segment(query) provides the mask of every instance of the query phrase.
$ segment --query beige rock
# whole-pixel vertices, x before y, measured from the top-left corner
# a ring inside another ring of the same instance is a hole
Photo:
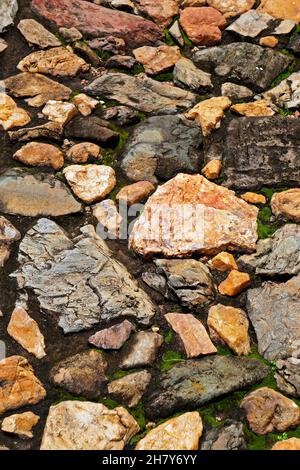
[[[49,47],[54,47],[61,46],[61,42],[50,32],[45,28],[40,23],[33,19],[24,19],[19,22],[17,27],[22,34],[25,38],[28,43],[37,45],[43,49]]]
[[[300,439],[298,438],[292,437],[294,438],[290,438],[283,441],[278,442],[273,446],[271,450],[284,450],[288,451],[295,450],[300,450]]]
[[[249,203],[254,204],[266,204],[266,198],[264,195],[251,192],[247,192],[242,195],[241,196],[242,199]]]
[[[199,103],[193,108],[188,112],[185,115],[187,119],[197,120],[200,125],[202,129],[203,135],[208,136],[211,132],[211,131],[219,127],[221,121],[224,116],[224,111],[231,106],[231,101],[226,97],[215,97],[203,101]]]
[[[214,8],[208,7],[188,7],[181,11],[180,18],[179,20],[182,27],[189,38],[195,45],[204,46],[212,46],[219,43],[221,41],[222,37],[221,29],[225,28],[227,23],[225,18],[219,11]]]
[[[244,86],[235,84],[230,82],[226,82],[221,85],[221,92],[222,96],[227,96],[229,99],[234,100],[238,100],[242,99],[251,98],[253,95],[253,91],[248,88]]]
[[[212,180],[217,179],[220,175],[222,168],[222,162],[219,160],[212,160],[208,162],[202,170],[202,174],[207,178],[210,180]]]
[[[223,295],[233,297],[239,294],[243,290],[248,287],[251,281],[249,274],[237,271],[238,270],[232,270],[228,276],[219,286],[219,292]]]
[[[201,417],[199,413],[195,411],[196,412],[188,412],[167,421],[151,430],[144,438],[139,441],[135,449],[140,450],[198,450],[199,446],[199,440],[202,434],[203,427]]]
[[[57,48],[52,48],[45,51],[37,51],[30,54],[19,62],[17,68],[23,72],[38,73],[48,74],[53,76],[64,77],[74,77],[80,72],[85,72],[89,70],[89,65],[81,58],[74,54],[72,50],[64,47],[55,47]]]
[[[60,170],[64,164],[64,157],[62,152],[56,147],[54,145],[36,142],[30,142],[22,147],[13,155],[13,159],[23,163],[26,165],[35,166],[49,166],[56,170]]]
[[[62,171],[72,190],[77,197],[86,203],[92,203],[97,202],[102,199],[112,191],[116,184],[116,180],[115,171],[110,167],[102,165],[97,165],[89,164],[84,166],[78,165],[73,165],[69,166]]]
[[[13,243],[21,238],[20,232],[11,224],[9,220],[2,216],[0,216],[0,267],[3,267],[10,255],[10,248]]]
[[[33,434],[32,430],[34,426],[36,426],[40,419],[40,417],[35,414],[31,412],[23,412],[25,413],[12,415],[4,419],[1,425],[1,431],[14,434],[21,438],[29,438],[29,439],[33,438]]]
[[[46,355],[45,350],[45,346],[44,337],[39,328],[38,324],[28,314],[22,307],[16,307],[13,312],[7,329],[9,335],[15,339],[23,348],[34,355],[39,359],[43,358]]]
[[[241,407],[245,410],[248,422],[251,429],[258,435],[263,435],[273,431],[278,432],[283,432],[289,429],[297,426],[300,422],[300,410],[295,402],[272,389],[266,387],[258,389],[246,396],[241,403]]]
[[[247,103],[242,103],[236,104],[231,106],[231,110],[237,112],[237,113],[247,117],[264,116],[272,116],[276,113],[275,112],[272,108],[270,101],[271,100],[265,99]]]
[[[101,150],[99,146],[93,143],[87,142],[82,142],[74,145],[66,152],[66,156],[67,160],[76,164],[88,163],[91,160],[102,160],[102,155]]]
[[[276,18],[281,19],[291,20],[297,22],[295,23],[300,23],[300,5],[298,0],[261,0],[258,10],[259,11],[266,13]]]
[[[90,97],[83,93],[81,93],[77,95],[72,99],[72,103],[76,106],[78,110],[83,116],[87,116],[91,114],[94,109],[96,108],[99,103],[99,101],[95,99]]]
[[[12,129],[11,128],[20,126],[24,126],[29,123],[31,119],[28,113],[24,110],[18,107],[14,100],[4,93],[0,93],[0,124],[4,130]]]
[[[41,112],[51,121],[56,122],[62,125],[67,124],[78,112],[76,106],[73,104],[68,102],[49,100],[46,105]]]
[[[113,381],[108,384],[108,391],[110,395],[120,402],[131,408],[135,407],[139,403],[149,384],[151,379],[151,375],[147,370],[143,370],[138,372],[132,373],[121,378]]]
[[[180,337],[184,345],[187,357],[190,358],[197,357],[200,355],[212,354],[217,352],[217,350],[211,341],[209,336],[203,324],[192,315],[191,314],[169,313],[164,316],[172,328]]]
[[[0,38],[0,53],[4,52],[7,49],[8,45],[5,40],[4,40]]]
[[[225,252],[221,252],[212,259],[210,263],[213,268],[219,270],[217,271],[224,272],[230,270],[237,270],[238,268],[235,260],[233,255],[229,253]]]
[[[121,229],[122,218],[119,213],[116,206],[115,202],[110,199],[102,201],[93,207],[93,214],[102,225],[115,239],[119,237]]]
[[[280,193],[276,193],[272,196],[271,203],[271,207],[273,214],[277,216],[281,216],[289,220],[292,220],[296,222],[300,222],[300,188],[294,188]]]
[[[39,380],[35,377],[34,372],[27,359],[21,356],[11,356],[0,361],[0,415],[10,410],[18,409],[23,406],[37,404],[46,397],[46,391]]]
[[[238,16],[250,10],[255,4],[257,0],[207,0],[208,5],[215,8],[221,12],[226,18],[231,17]]]
[[[260,39],[259,44],[262,46],[269,47],[273,48],[277,46],[278,42],[279,42],[277,38],[273,36],[265,36]]]
[[[145,69],[146,73],[153,75],[163,72],[169,69],[175,65],[178,60],[180,60],[181,56],[180,50],[178,46],[172,46],[162,45],[158,47],[145,46],[134,50],[133,53],[137,61],[143,64]]]
[[[207,321],[210,329],[238,355],[248,355],[250,352],[250,340],[248,332],[249,326],[249,322],[246,314],[243,310],[219,304],[210,308]]]
[[[234,251],[255,251],[257,236],[257,221],[258,209],[237,197],[234,192],[208,181],[203,176],[179,174],[177,176],[158,188],[154,194],[148,199],[143,212],[134,225],[129,241],[129,246],[139,254],[144,256],[163,255],[169,257],[183,257],[195,253],[213,255],[227,249]]]
[[[154,331],[140,331],[134,335],[133,339],[121,360],[119,367],[123,369],[137,368],[147,366],[152,366],[155,361],[159,349],[163,343],[163,336]]]
[[[145,14],[153,19],[156,23],[162,27],[165,27],[169,25],[173,17],[178,14],[179,10],[179,4],[178,0],[137,0],[134,2],[139,12]]]
[[[59,28],[59,32],[66,40],[71,42],[80,41],[83,37],[80,31],[74,27],[69,28],[61,27]]]
[[[211,80],[211,74],[203,71],[196,67],[192,61],[182,56],[179,61],[176,62],[173,75],[174,75],[174,82],[179,85],[184,85],[192,90],[200,90],[204,88],[212,88],[213,84]]]
[[[155,187],[153,184],[147,181],[139,181],[139,182],[126,186],[121,189],[116,196],[116,201],[124,203],[130,206],[140,202],[145,199],[154,191]]]
[[[45,427],[41,445],[41,450],[123,450],[128,441],[139,431],[139,427],[137,423],[127,410],[122,407],[118,407],[113,410],[110,410],[102,404],[85,401],[66,401],[50,407]]]

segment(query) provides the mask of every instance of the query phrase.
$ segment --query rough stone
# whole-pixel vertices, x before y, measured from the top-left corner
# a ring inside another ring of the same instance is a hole
[[[72,102],[83,116],[89,116],[96,107],[98,106],[99,102],[98,100],[94,99],[83,93],[81,93],[77,95],[72,99]]]
[[[20,240],[21,236],[20,232],[13,226],[9,220],[2,216],[0,216],[0,268],[4,266],[5,262],[9,259],[11,247],[14,242]]]
[[[16,131],[12,131],[8,132],[9,138],[11,142],[26,142],[40,139],[44,140],[57,141],[61,141],[63,137],[63,128],[60,124],[52,122],[48,122],[39,126],[28,128],[20,129]]]
[[[73,49],[85,62],[89,64],[95,68],[97,68],[103,65],[103,63],[101,59],[98,55],[86,42],[82,41],[77,41],[77,42],[73,44]],[[93,74],[93,69],[92,72]]]
[[[33,438],[33,434],[32,430],[34,426],[36,426],[40,419],[40,417],[35,414],[31,412],[24,412],[26,413],[12,415],[4,419],[1,424],[1,431],[9,433],[14,434],[21,438],[29,438],[29,439]]]
[[[141,63],[144,67],[147,74],[153,75],[161,73],[166,71],[174,66],[179,59],[180,61],[181,55],[180,50],[178,46],[172,46],[162,45],[158,47],[145,46],[134,50],[133,53],[137,61]]]
[[[0,126],[2,126],[4,130],[8,130],[15,127],[23,126],[29,123],[31,119],[29,114],[23,109],[18,107],[14,100],[4,93],[0,93]]]
[[[273,17],[265,13],[263,13],[253,9],[247,12],[242,15],[227,28],[228,31],[232,31],[242,36],[247,37],[254,38],[267,29],[274,20]]]
[[[265,196],[264,195],[251,192],[247,192],[243,194],[242,193],[241,198],[244,200],[249,203],[254,204],[260,204],[265,205],[267,201]]]
[[[67,124],[77,113],[77,109],[74,104],[68,102],[49,100],[46,104],[42,111],[43,115],[47,117],[51,121],[56,122],[63,126]]]
[[[247,446],[243,430],[243,425],[241,422],[237,422],[229,420],[227,420],[221,428],[213,429],[207,432],[201,442],[201,450],[210,451],[221,451],[246,450]]]
[[[159,334],[154,332],[148,331],[141,331],[136,333],[133,340],[121,361],[119,365],[120,369],[124,369],[137,368],[146,366],[150,366],[154,363],[158,351],[163,342],[163,337]]]
[[[284,0],[284,2],[281,0],[261,0],[258,10],[269,14],[276,18],[283,19],[291,20],[297,22],[295,23],[300,23],[300,6],[298,2],[294,0]]]
[[[28,231],[21,243],[19,256],[20,270],[14,274],[17,278],[19,284],[33,290],[37,296],[42,310],[59,318],[59,324],[63,329],[65,333],[76,332],[88,329],[95,325],[101,320],[106,321],[124,317],[134,317],[138,323],[147,325],[155,313],[154,307],[146,293],[139,288],[136,281],[132,279],[124,265],[114,259],[105,242],[97,236],[92,226],[86,226],[81,229],[81,235],[72,241],[57,224],[47,219],[40,219],[36,225]]]
[[[218,178],[220,175],[222,168],[222,162],[219,160],[212,160],[208,162],[202,170],[201,172],[206,178],[210,180],[214,180]]]
[[[218,289],[221,295],[225,295],[228,296],[233,297],[239,294],[243,290],[250,285],[251,280],[248,273],[241,272],[237,270],[232,270],[228,275],[226,279],[219,285]]]
[[[294,402],[272,389],[265,387],[263,387],[251,393],[245,397],[241,403],[241,408],[245,410],[250,427],[252,431],[259,435],[263,435],[273,431],[282,432],[297,426],[300,422],[300,409]]]
[[[14,310],[11,316],[7,329],[8,334],[16,341],[26,350],[32,354],[39,359],[41,359],[46,356],[45,349],[45,344],[44,337],[40,330],[39,326],[35,320],[31,318],[24,308],[17,306]]]
[[[105,109],[102,114],[102,118],[109,121],[111,120],[121,127],[125,126],[129,126],[135,124],[137,124],[140,120],[138,111],[133,109],[126,106],[116,106]]]
[[[255,4],[255,0],[207,0],[208,5],[215,8],[221,12],[226,18],[238,16],[244,13],[252,8]]]
[[[102,226],[106,232],[110,233],[110,239],[117,239],[121,234],[122,229],[121,225],[123,220],[121,215],[119,214],[117,206],[115,202],[111,199],[107,199],[97,204],[92,208],[93,212],[93,215],[98,221]]]
[[[22,19],[17,26],[19,30],[25,38],[28,43],[36,45],[43,49],[49,47],[56,47],[61,46],[61,42],[50,32],[42,25],[34,19]]]
[[[5,51],[8,47],[8,45],[6,41],[1,38],[0,39],[0,54]]]
[[[206,136],[210,134],[213,130],[220,127],[221,120],[225,117],[224,111],[231,106],[231,100],[227,97],[214,97],[198,103],[195,107],[185,114],[186,118],[196,120],[199,124],[201,126],[203,135]]]
[[[138,372],[127,375],[119,379],[113,381],[108,384],[108,391],[111,396],[118,401],[132,409],[134,407],[139,403],[143,396],[150,382],[151,378],[151,374],[147,370],[143,370]]]
[[[274,215],[278,217],[282,217],[286,219],[295,221],[296,222],[300,222],[300,188],[296,188],[278,193],[276,193],[272,196],[271,203],[271,208]]]
[[[145,199],[153,192],[155,188],[153,184],[147,181],[140,181],[124,187],[116,194],[116,200],[120,203],[125,204],[128,206],[141,202]]]
[[[80,41],[83,37],[80,31],[74,27],[68,28],[61,27],[59,28],[59,32],[64,38],[64,39],[70,42]]]
[[[158,25],[164,28],[169,25],[173,17],[179,13],[179,4],[178,0],[136,0],[134,3],[139,13],[144,14],[149,17],[153,19]]]
[[[114,146],[118,143],[119,137],[119,133],[111,129],[109,123],[95,115],[86,117],[80,116],[74,118],[65,128],[65,132],[66,136],[70,138],[74,138],[80,140],[92,141],[108,146]]]
[[[225,252],[221,252],[213,258],[210,263],[213,268],[221,272],[223,272],[231,270],[235,270],[238,268],[235,260],[232,254]]]
[[[10,410],[14,410],[27,405],[33,405],[38,403],[46,397],[46,391],[35,375],[33,369],[27,360],[27,359],[21,356],[11,356],[0,361],[0,415]]]
[[[222,36],[221,30],[225,28],[226,24],[226,19],[217,9],[209,7],[188,7],[181,11],[179,20],[183,29],[189,38],[195,45],[208,46],[212,46],[220,42],[221,42]]]
[[[286,79],[280,82],[280,84],[271,89],[264,93],[264,97],[273,101],[277,106],[285,108],[291,109],[299,107],[300,103],[300,72],[295,72]]]
[[[89,343],[99,348],[104,349],[112,349],[119,350],[123,346],[130,336],[132,332],[135,329],[132,323],[127,320],[126,320],[109,328],[104,329],[99,331],[89,338]]]
[[[109,35],[109,36],[104,37],[102,38],[98,38],[88,41],[88,45],[93,49],[95,49],[99,51],[100,52],[108,52],[108,53],[113,55],[120,54],[125,54],[126,45],[124,40],[121,38],[114,36]]]
[[[269,373],[269,368],[258,360],[229,356],[216,355],[197,360],[182,361],[160,375],[156,384],[156,388],[148,396],[146,402],[146,414],[152,418],[169,416],[173,413],[183,409],[195,409],[218,398],[236,390],[243,389],[259,382]]]
[[[60,170],[64,165],[64,157],[62,152],[58,148],[53,145],[42,143],[35,142],[31,142],[24,145],[13,155],[13,159],[22,163],[26,165],[33,166],[47,166],[51,167],[55,170]]]
[[[226,82],[228,83],[223,83],[221,87],[221,92],[222,96],[226,96],[231,100],[238,100],[242,99],[251,98],[253,95],[253,91],[248,88],[244,86],[233,84],[235,83]]]
[[[231,110],[241,115],[248,117],[272,116],[276,113],[275,112],[269,100],[267,99],[259,100],[247,103],[242,103],[236,104],[231,106]]]
[[[88,142],[82,142],[74,145],[66,152],[66,156],[67,160],[73,163],[77,164],[81,164],[88,163],[91,161],[100,160],[102,159],[102,155],[100,147],[98,145]]]
[[[211,79],[211,74],[205,72],[199,69],[195,66],[191,60],[184,57],[182,57],[175,64],[173,76],[174,76],[174,82],[179,86],[183,85],[189,88],[189,89],[197,91],[208,88],[212,88],[213,86]]]
[[[17,13],[18,9],[18,4],[17,0],[3,0],[1,1],[0,10],[0,33],[1,33],[9,26],[13,23],[14,18]]]
[[[278,389],[287,395],[292,396],[296,398],[300,398],[300,358],[292,357],[285,360],[279,360],[276,364],[277,370],[274,376],[276,380]]]
[[[118,407],[113,410],[110,410],[102,404],[89,402],[75,401],[66,401],[50,407],[42,439],[41,450],[123,450],[125,446],[135,434],[139,431],[139,427],[137,423],[127,410],[122,407]]]

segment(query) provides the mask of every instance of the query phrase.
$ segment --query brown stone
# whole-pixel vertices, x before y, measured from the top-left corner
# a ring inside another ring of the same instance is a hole
[[[78,164],[88,163],[95,160],[102,160],[102,154],[101,150],[99,146],[93,143],[87,142],[83,142],[78,144],[73,145],[66,153],[66,157],[68,161]]]
[[[16,307],[13,312],[7,329],[9,335],[13,338],[25,349],[29,352],[34,355],[39,359],[43,358],[46,355],[45,350],[45,346],[44,337],[36,321],[31,318],[25,310],[21,307]]]
[[[32,142],[27,144],[22,147],[13,155],[13,159],[23,163],[23,164],[33,166],[49,166],[56,170],[60,170],[64,164],[64,157],[62,152],[58,148],[53,145],[42,143]]]
[[[29,123],[31,119],[28,113],[23,109],[18,107],[14,100],[4,93],[0,93],[0,126],[2,126],[4,130],[7,130],[15,127],[24,126]]]
[[[247,192],[242,195],[241,196],[242,199],[249,203],[254,204],[266,204],[266,198],[264,195],[251,192]]]
[[[190,358],[198,357],[200,355],[212,354],[217,352],[217,350],[211,341],[207,332],[203,324],[192,315],[190,314],[169,313],[164,316],[172,328],[180,337],[184,345],[187,357]]]
[[[296,188],[278,193],[276,193],[272,196],[271,203],[271,207],[273,214],[277,216],[281,216],[289,220],[292,220],[296,222],[300,222],[300,188]]]
[[[99,103],[99,101],[95,99],[90,97],[83,93],[81,93],[77,95],[72,99],[72,103],[76,106],[78,110],[83,116],[87,116],[91,114],[94,109],[96,108]]]
[[[38,403],[45,398],[46,392],[40,381],[36,377],[32,368],[28,362],[27,359],[21,356],[11,356],[0,361],[0,415],[10,410],[14,410],[26,405],[33,405]]]
[[[207,178],[210,180],[212,180],[217,179],[220,175],[222,168],[222,162],[219,160],[212,160],[208,162],[202,170],[202,174]]]
[[[5,40],[4,40],[0,38],[0,54],[6,50],[8,46],[8,45]]]
[[[220,123],[223,117],[225,116],[224,111],[231,106],[231,101],[226,97],[215,97],[203,101],[199,103],[193,108],[188,112],[185,115],[187,119],[197,120],[202,129],[202,133],[206,136],[210,134],[212,130],[220,127]]]
[[[21,438],[29,438],[29,439],[33,438],[33,434],[32,430],[34,426],[36,426],[40,419],[40,417],[35,414],[31,412],[24,412],[24,413],[12,415],[4,419],[1,425],[1,431],[14,434]]]
[[[30,128],[25,128],[14,131],[8,132],[9,138],[11,142],[26,142],[35,140],[40,139],[44,139],[52,141],[52,140],[57,141],[61,141],[63,137],[63,126],[57,123],[51,122],[47,122],[47,123],[37,126]]]
[[[120,349],[128,339],[134,330],[134,326],[128,320],[124,320],[122,323],[118,324],[106,329],[99,331],[89,338],[89,343],[99,348],[106,349]]]
[[[255,4],[257,0],[207,0],[208,5],[215,8],[221,12],[226,18],[238,16],[250,10]]]
[[[264,13],[266,13],[276,18],[281,19],[291,20],[297,22],[295,23],[300,23],[300,5],[298,1],[299,0],[261,0],[258,10]]]
[[[49,47],[56,47],[61,46],[61,42],[50,32],[42,25],[33,19],[24,19],[19,22],[17,27],[28,43],[37,45],[43,49]]]
[[[153,184],[147,181],[140,181],[127,186],[126,186],[121,189],[116,196],[116,200],[120,203],[120,202],[124,203],[128,206],[138,203],[145,199],[154,191],[155,187]]]
[[[61,101],[49,100],[44,108],[43,108],[42,112],[49,120],[57,123],[63,126],[67,124],[73,117],[75,117],[78,111],[75,105],[71,103]]]
[[[222,252],[217,255],[211,260],[211,266],[221,272],[224,272],[230,270],[237,270],[238,268],[235,260],[232,254],[226,252]]]
[[[260,39],[259,44],[262,46],[269,47],[273,48],[277,46],[279,41],[275,36],[265,36]]]
[[[219,286],[219,290],[220,294],[228,296],[233,297],[239,294],[243,290],[250,285],[251,280],[249,274],[235,270],[232,270],[228,276]]]
[[[134,225],[129,241],[129,246],[139,254],[144,256],[163,255],[169,257],[182,257],[196,253],[214,255],[224,250],[251,252],[255,250],[257,237],[257,221],[258,209],[237,197],[234,192],[208,181],[203,176],[179,174],[174,178],[160,186],[148,200],[141,215]]]
[[[148,331],[140,331],[135,334],[133,340],[125,354],[122,358],[118,367],[126,369],[142,367],[147,366],[152,366],[155,361],[157,354],[159,349],[163,343],[163,337],[156,332]]]
[[[113,398],[131,408],[135,407],[139,403],[149,384],[151,379],[151,375],[148,371],[145,370],[133,373],[119,379],[113,381],[108,384],[108,392]]]
[[[0,268],[4,266],[5,263],[8,259],[10,255],[11,246],[13,243],[21,238],[20,232],[11,224],[9,220],[2,216],[0,216]]]
[[[294,401],[267,387],[263,387],[251,393],[244,398],[240,406],[245,410],[250,427],[252,431],[259,435],[263,435],[272,432],[283,432],[297,426],[300,422],[300,410]]]
[[[175,65],[178,60],[180,60],[181,56],[180,50],[178,46],[172,46],[162,45],[158,47],[145,46],[134,50],[133,53],[137,61],[144,65],[146,73],[153,75],[166,71]]]
[[[250,352],[250,339],[248,334],[249,322],[246,314],[243,310],[219,304],[210,308],[207,322],[210,329],[238,355],[248,355]]]
[[[287,451],[296,450],[300,451],[300,439],[298,438],[293,437],[276,443],[272,448],[271,450],[283,450]]]
[[[158,25],[165,28],[169,25],[173,17],[179,13],[179,4],[178,0],[137,0],[134,2],[139,12],[148,16],[154,20]]]
[[[231,110],[239,114],[247,117],[266,116],[272,116],[276,113],[272,108],[270,100],[266,99],[261,99],[263,100],[258,100],[253,102],[236,104],[231,106]]]
[[[189,38],[195,45],[208,46],[212,46],[219,43],[221,41],[222,37],[221,29],[225,28],[227,23],[225,18],[219,11],[214,8],[208,7],[189,7],[180,12],[180,23]]]

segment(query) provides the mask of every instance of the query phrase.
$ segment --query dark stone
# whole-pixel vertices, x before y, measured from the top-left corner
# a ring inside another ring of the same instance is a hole
[[[244,450],[247,448],[245,438],[243,431],[243,423],[228,420],[221,427],[215,428],[207,432],[201,439],[201,450],[220,450],[225,451],[240,450]]]
[[[139,112],[126,106],[116,106],[105,109],[102,114],[102,118],[109,121],[114,121],[117,125],[121,126],[129,126],[135,124],[139,122]]]
[[[126,69],[131,70],[137,63],[137,62],[132,56],[116,55],[115,55],[106,61],[106,67],[109,68],[115,68]]]
[[[300,358],[298,357],[292,357],[285,360],[279,360],[276,364],[277,368],[277,372],[275,373],[275,377],[277,384],[278,389],[285,394],[298,398],[300,397]],[[300,350],[298,355],[300,356]]]
[[[38,126],[31,128],[25,128],[19,129],[15,131],[8,131],[10,142],[26,142],[34,140],[44,139],[52,141],[52,140],[57,141],[62,141],[63,137],[64,130],[62,125],[58,123],[52,122],[48,122],[48,123]]]
[[[109,128],[110,124],[97,116],[87,116],[89,117],[78,116],[73,119],[69,122],[65,128],[65,134],[68,138],[72,138],[89,141],[93,141],[101,144],[110,145],[116,145],[119,139],[119,134]]]
[[[76,52],[87,62],[91,64],[94,67],[99,67],[103,64],[100,58],[95,51],[86,44],[87,43],[77,41],[73,47]]]
[[[300,35],[298,34],[297,36],[292,39],[288,45],[288,48],[292,50],[294,53],[299,54],[300,52]]]
[[[126,45],[124,39],[113,36],[107,36],[103,38],[96,38],[89,41],[88,40],[88,45],[93,49],[97,50],[100,52],[106,52],[110,54],[116,55],[121,54],[125,54]]]

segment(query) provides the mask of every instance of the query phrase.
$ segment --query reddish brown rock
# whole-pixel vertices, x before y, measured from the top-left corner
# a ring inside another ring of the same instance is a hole
[[[124,187],[119,191],[115,199],[119,202],[125,203],[130,206],[139,202],[146,198],[153,192],[155,188],[153,184],[147,181],[141,181]]]
[[[221,272],[224,272],[230,270],[237,270],[238,268],[235,260],[232,254],[226,252],[222,252],[217,255],[211,260],[211,266]]]
[[[162,33],[159,27],[154,23],[138,16],[115,10],[106,8],[81,0],[32,0],[31,4],[34,11],[39,15],[55,24],[59,27],[64,27],[69,28],[74,27],[78,29],[84,36],[97,38],[110,35],[116,36],[124,39],[128,45],[135,47],[152,44],[162,38]]]
[[[271,207],[273,214],[277,216],[281,216],[289,220],[292,220],[296,222],[300,222],[300,188],[294,188],[280,193],[276,193],[272,196],[271,203]]]
[[[24,163],[25,165],[36,166],[49,166],[56,170],[58,170],[62,168],[64,164],[64,158],[62,152],[56,147],[52,145],[48,144],[35,142],[32,142],[25,145],[18,150],[13,156],[14,160]]]
[[[190,314],[168,313],[165,317],[172,328],[180,337],[184,345],[187,357],[190,358],[198,357],[200,355],[212,354],[217,352],[217,350],[211,341],[205,328],[200,321]]]
[[[273,431],[278,432],[283,432],[297,426],[300,422],[300,410],[296,403],[277,392],[267,387],[263,387],[251,393],[244,398],[240,406],[245,410],[250,427],[257,435],[263,435]]]
[[[219,11],[214,8],[208,7],[188,7],[183,10],[180,15],[180,24],[190,39],[195,45],[210,46],[217,44],[221,41],[222,37],[221,29],[225,28],[227,23],[225,18]]]
[[[13,312],[11,316],[9,324],[7,328],[8,334],[13,338],[26,350],[34,355],[39,359],[43,358],[46,355],[45,350],[45,346],[44,337],[36,321],[32,319],[24,309],[20,307],[16,307]]]
[[[137,0],[134,2],[139,12],[148,16],[153,19],[156,23],[162,27],[167,27],[170,23],[173,17],[178,14],[179,10],[179,4],[178,0]]]
[[[233,297],[239,294],[243,290],[250,285],[251,280],[249,274],[235,270],[232,270],[228,276],[219,286],[219,292],[223,295]]]
[[[259,42],[260,45],[262,46],[269,47],[273,48],[277,46],[279,41],[275,36],[266,36],[262,38],[261,38]]]
[[[158,47],[145,46],[134,50],[133,53],[137,61],[144,65],[146,73],[153,75],[164,72],[174,66],[179,59],[180,61],[181,55],[180,50],[178,46],[172,46],[162,45]]]
[[[132,331],[134,331],[134,326],[128,320],[124,320],[122,323],[118,324],[106,329],[99,331],[89,338],[89,343],[99,348],[106,349],[120,349],[128,339]]]
[[[292,437],[294,438],[287,439],[283,441],[278,442],[273,446],[271,450],[285,450],[287,451],[296,450],[300,451],[300,439],[298,438]]]
[[[226,18],[240,15],[250,10],[255,4],[257,0],[207,0],[208,5],[215,8],[221,12]]]

